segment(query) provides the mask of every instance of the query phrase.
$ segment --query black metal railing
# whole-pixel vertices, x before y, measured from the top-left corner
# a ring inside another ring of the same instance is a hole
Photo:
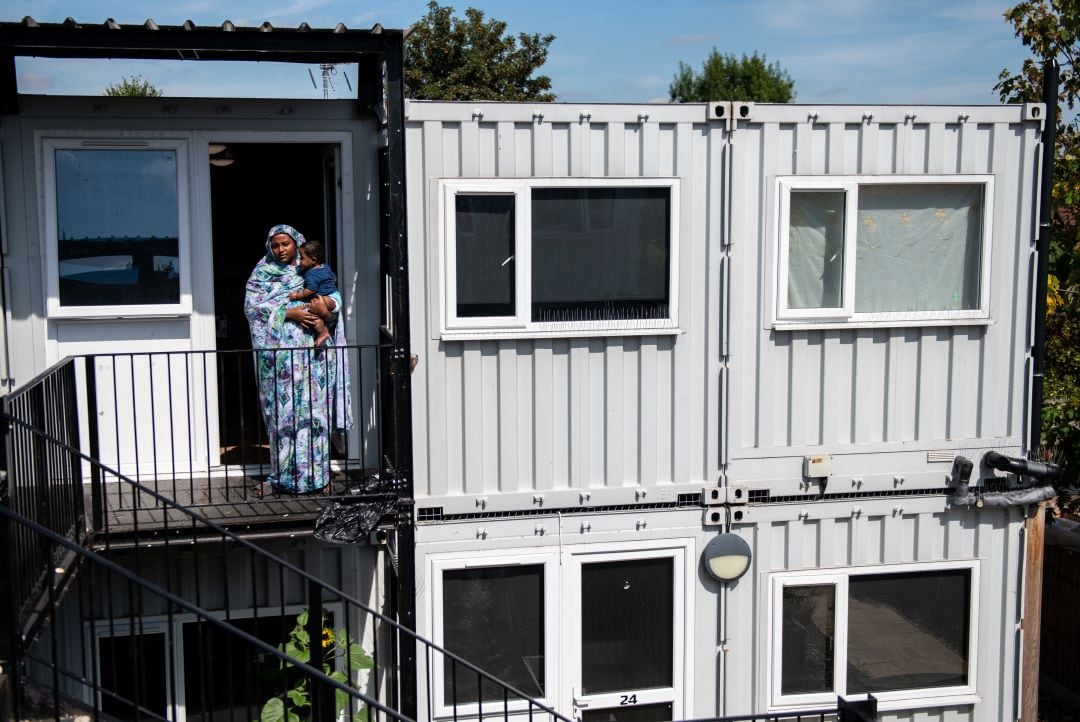
[[[840,718],[837,707],[832,708],[800,710],[768,713],[762,713],[685,720],[681,722],[848,722]]]
[[[337,576],[359,586],[364,582],[335,570],[307,569],[285,560],[291,540],[255,544],[148,486],[137,482],[25,422],[10,417],[0,420],[38,437],[46,453],[76,456],[105,487],[116,485],[139,511],[122,534],[111,533],[107,514],[94,550],[131,576],[111,587],[82,572],[68,587],[67,597],[83,601],[65,606],[71,619],[54,620],[57,592],[78,568],[77,562],[51,569],[45,597],[14,597],[6,604],[13,612],[12,635],[27,678],[41,682],[54,697],[70,689],[71,680],[89,680],[94,692],[123,699],[142,709],[145,701],[118,670],[114,676],[100,662],[101,656],[134,655],[144,667],[153,659],[165,656],[162,668],[178,678],[166,680],[166,700],[203,695],[200,710],[234,709],[236,705],[227,695],[254,688],[243,680],[226,683],[236,666],[228,662],[235,637],[221,625],[213,625],[219,637],[202,640],[197,629],[210,615],[268,643],[281,644],[288,654],[290,639],[316,640],[326,627],[334,637],[359,643],[373,662],[371,670],[358,667],[360,657],[344,656],[343,673],[371,698],[400,714],[403,693],[400,664],[411,657],[419,660],[416,670],[430,710],[440,707],[457,714],[502,719],[521,714],[535,720],[569,720],[439,646],[322,578]],[[24,533],[56,543],[36,522],[5,508],[5,515],[14,521],[7,533]],[[120,639],[131,648],[125,653],[102,639]],[[41,630],[46,621],[49,633],[31,637],[20,630]],[[371,573],[374,577],[375,551],[366,551]],[[28,587],[16,578],[9,594]],[[145,694],[162,687],[147,683]],[[70,542],[62,547],[68,552],[79,545]],[[58,636],[63,628],[80,631]],[[321,646],[309,642],[309,654]],[[296,621],[306,611],[307,623]],[[293,635],[299,624],[304,634]],[[478,688],[485,692],[476,702]],[[144,584],[154,585],[149,595]],[[379,555],[388,559],[388,548]]]
[[[275,625],[241,624],[239,620],[208,612],[124,566],[0,505],[0,524],[6,531],[13,527],[42,545],[63,548],[79,569],[79,582],[62,599],[59,584],[50,581],[40,607],[46,622],[42,643],[20,647],[20,663],[7,671],[14,676],[12,705],[15,719],[56,718],[81,715],[124,720],[176,720],[182,708],[188,719],[268,720],[292,718],[292,714],[311,720],[406,720],[362,689],[366,657],[349,642],[323,646],[322,610],[310,611],[315,623],[294,628],[292,640],[309,633],[315,643],[288,641],[278,644],[265,633]],[[184,649],[185,665],[170,665],[169,650]],[[186,664],[187,659],[197,659],[199,664]],[[91,625],[83,635],[82,624]]]
[[[386,348],[376,345],[353,345],[321,349],[306,348],[229,351],[190,351],[96,354],[76,358],[85,369],[85,454],[187,506],[196,507],[255,501],[268,495],[320,491],[331,494],[379,486],[388,466],[382,452],[380,381]],[[130,509],[131,503],[118,487],[106,496],[107,508]]]
[[[7,507],[79,546],[85,544],[89,532],[85,513],[82,468],[78,455],[66,450],[77,447],[79,435],[76,395],[77,382],[74,361],[67,359],[45,371],[22,388],[0,399],[0,414],[12,423],[0,423],[0,498]],[[65,553],[52,544],[42,543],[23,529],[16,529],[0,540],[4,548],[7,582],[15,595],[27,599],[40,597],[52,569],[64,563]],[[32,633],[31,629],[21,629],[21,633]],[[49,443],[48,438],[61,443]]]

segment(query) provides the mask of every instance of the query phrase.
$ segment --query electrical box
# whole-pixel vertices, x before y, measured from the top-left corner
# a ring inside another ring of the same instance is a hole
[[[832,476],[832,456],[827,454],[804,457],[803,470],[803,476],[807,478],[818,478]]]

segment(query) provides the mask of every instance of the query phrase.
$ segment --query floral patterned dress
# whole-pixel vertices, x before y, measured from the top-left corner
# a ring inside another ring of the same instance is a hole
[[[335,349],[346,344],[341,322],[335,325],[332,341],[322,348],[314,348],[314,335],[299,323],[286,319],[286,309],[304,304],[288,300],[289,293],[303,289],[303,280],[295,266],[279,263],[269,251],[269,239],[279,233],[289,233],[300,246],[306,239],[289,226],[274,226],[267,239],[268,253],[255,267],[246,285],[245,310],[251,333],[261,405],[271,451],[271,475],[266,479],[277,492],[304,493],[322,490],[330,481],[330,432],[348,430],[352,427],[347,349]],[[332,296],[340,310],[341,297]]]

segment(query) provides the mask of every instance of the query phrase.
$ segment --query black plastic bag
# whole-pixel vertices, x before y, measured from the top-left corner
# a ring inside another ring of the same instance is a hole
[[[352,544],[367,541],[371,532],[379,525],[380,521],[394,510],[396,500],[394,496],[389,494],[370,494],[380,485],[376,476],[366,484],[366,488],[349,489],[349,494],[356,497],[345,496],[330,501],[323,509],[315,523],[314,536],[322,541],[339,544]]]

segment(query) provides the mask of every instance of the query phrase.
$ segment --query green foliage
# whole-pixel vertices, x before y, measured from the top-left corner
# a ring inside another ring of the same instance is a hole
[[[700,102],[726,100],[783,103],[791,102],[795,96],[793,79],[777,62],[767,63],[766,57],[755,52],[752,56],[742,55],[740,59],[733,54],[721,54],[714,47],[703,64],[701,73],[694,71],[690,66],[680,62],[678,71],[669,87],[670,100],[677,102]]]
[[[106,88],[104,92],[105,96],[144,97],[160,97],[164,94],[146,79],[140,75],[137,75],[129,77],[125,75],[119,83],[110,83]]]
[[[428,13],[413,27],[406,41],[404,83],[406,96],[415,99],[456,100],[552,101],[551,80],[545,75],[533,75],[546,61],[549,47],[555,36],[520,33],[517,39],[506,34],[506,23],[495,19],[486,20],[483,11],[468,7],[464,19],[453,16],[454,9],[432,0],[428,4]]]
[[[354,671],[373,668],[373,660],[358,644],[352,641],[344,628],[334,630],[328,626],[329,615],[324,612],[321,637],[318,641],[323,650],[322,671],[335,681],[350,687],[354,686],[340,667]],[[283,697],[273,697],[264,702],[258,722],[308,722],[311,718],[311,705],[309,680],[302,675]],[[311,642],[308,630],[309,613],[306,609],[297,616],[295,626],[279,649],[297,662],[308,663],[311,658]],[[349,708],[351,696],[340,689],[335,689],[335,718],[339,719],[343,711]],[[351,722],[367,722],[366,709],[360,709],[352,715]],[[295,665],[282,662],[279,669],[285,675]]]
[[[1053,187],[1054,211],[1051,230],[1047,303],[1047,332],[1042,444],[1044,455],[1062,465],[1064,472],[1060,487],[1080,487],[1080,126],[1075,118],[1070,122],[1059,122]],[[1015,33],[1032,52],[1018,73],[1003,70],[995,87],[1003,102],[1036,102],[1041,100],[1042,64],[1047,58],[1059,61],[1059,103],[1072,110],[1080,99],[1080,79],[1076,71],[1076,62],[1080,53],[1080,3],[1076,0],[1036,0],[1019,3],[1005,12],[1004,17],[1013,26]],[[1079,501],[1074,497],[1070,505],[1075,510]]]

